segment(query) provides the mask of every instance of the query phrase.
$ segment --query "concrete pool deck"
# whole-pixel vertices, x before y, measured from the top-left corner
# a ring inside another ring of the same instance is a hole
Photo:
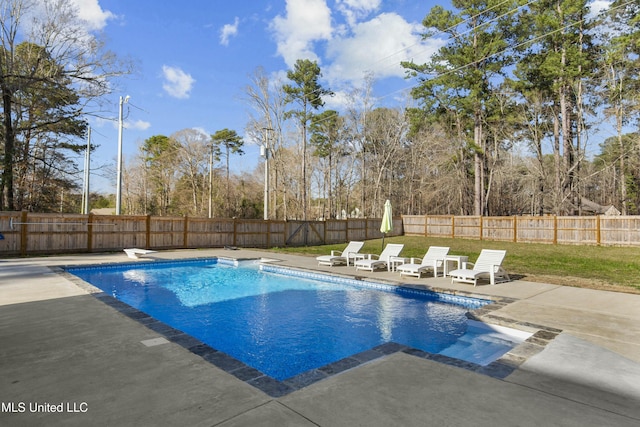
[[[640,424],[640,296],[566,287],[516,280],[494,286],[455,284],[444,278],[400,279],[398,273],[354,271],[352,267],[318,267],[315,258],[245,250],[188,250],[159,252],[137,261],[127,258],[125,254],[95,254],[0,260],[0,425],[76,425],[329,426],[401,426],[422,425],[489,426],[591,425],[634,426]],[[380,280],[504,300],[487,317],[523,325],[541,325],[563,331],[537,352],[533,352],[503,379],[398,351],[277,398],[271,397],[142,324],[107,305],[54,270],[59,266],[201,257],[211,256],[239,258],[271,258],[281,265]]]

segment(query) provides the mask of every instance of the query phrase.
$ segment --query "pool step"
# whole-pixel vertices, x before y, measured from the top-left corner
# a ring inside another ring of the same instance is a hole
[[[463,360],[484,366],[490,363],[509,351],[518,344],[497,336],[489,335],[479,336],[475,334],[465,334],[458,339],[456,343],[439,352],[439,354]]]

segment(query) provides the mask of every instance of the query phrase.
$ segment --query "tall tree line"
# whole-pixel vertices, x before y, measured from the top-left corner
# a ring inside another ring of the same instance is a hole
[[[606,14],[596,18],[590,17],[586,0],[540,0],[533,2],[490,0],[461,0],[453,2],[457,12],[434,7],[423,21],[426,37],[445,33],[449,39],[428,64],[403,63],[411,76],[419,80],[412,94],[422,105],[412,111],[416,128],[435,122],[443,126],[452,139],[458,139],[460,146],[467,147],[459,161],[473,162],[473,168],[467,167],[467,181],[473,179],[473,210],[461,205],[462,213],[487,214],[506,214],[516,212],[568,214],[582,213],[582,200],[595,197],[591,189],[597,186],[599,171],[589,170],[588,144],[603,119],[613,113],[617,121],[620,140],[622,124],[638,124],[638,3],[630,1],[615,1]],[[530,181],[525,188],[516,182],[511,182],[510,189],[527,193],[533,202],[530,210],[512,203],[509,211],[502,201],[504,192],[497,186],[500,172],[512,160],[520,161]],[[616,165],[620,178],[614,192],[618,196],[614,204],[626,213],[631,202],[626,183],[630,170],[624,164],[625,155],[621,155]],[[515,159],[512,147],[514,143],[527,145],[526,157]]]
[[[125,176],[125,213],[260,218],[263,214],[263,163],[253,173],[235,174],[230,168],[229,157],[243,155],[243,143],[261,144],[269,158],[268,218],[278,219],[312,219],[381,216],[385,199],[390,199],[397,214],[511,215],[588,214],[593,203],[616,206],[623,214],[640,214],[640,139],[639,134],[640,7],[636,1],[615,0],[601,16],[590,15],[587,0],[453,0],[451,11],[437,5],[424,16],[424,37],[441,37],[445,42],[428,63],[402,62],[413,88],[401,106],[381,106],[373,93],[375,78],[370,74],[347,92],[341,109],[323,109],[333,90],[322,83],[322,68],[312,60],[300,59],[284,78],[273,77],[257,67],[243,93],[251,114],[242,135],[224,128],[209,136],[193,129],[180,130],[169,136],[156,135],[142,143],[138,157],[127,164]],[[46,171],[39,157],[46,157],[52,171],[73,170],[73,165],[65,166],[64,150],[73,150],[84,129],[79,115],[86,96],[61,75],[51,84],[50,111],[59,113],[62,98],[79,109],[65,110],[69,119],[65,127],[47,126],[46,107],[17,109],[34,104],[49,87],[34,84],[13,92],[5,54],[0,85],[12,97],[11,120],[3,116],[3,208],[22,208],[27,190],[15,181],[53,184],[55,179],[35,178]],[[40,44],[13,52],[23,67],[56,76],[57,60],[37,61],[43,70],[27,66]],[[46,142],[45,134],[59,142],[67,134],[67,147]],[[18,152],[34,160],[23,165],[15,159]],[[39,200],[43,206],[30,209],[52,209],[54,201]],[[601,137],[604,127],[615,129],[611,136]],[[33,98],[15,103],[17,95]],[[11,196],[9,188],[16,190],[20,197]],[[11,147],[17,140],[20,150]]]
[[[436,6],[424,17],[425,37],[447,37],[447,42],[427,64],[402,63],[415,85],[405,105],[395,108],[377,106],[372,91],[374,80],[370,75],[348,94],[348,102],[341,111],[321,109],[331,90],[320,85],[321,70],[315,62],[299,60],[283,82],[269,77],[259,68],[244,92],[253,113],[245,131],[248,138],[265,146],[270,158],[269,218],[343,218],[353,216],[380,216],[385,199],[391,199],[398,213],[414,214],[537,215],[594,213],[582,202],[588,200],[603,205],[613,204],[624,213],[637,214],[640,199],[638,175],[638,132],[623,133],[638,120],[638,4],[630,1],[615,1],[604,16],[590,17],[586,0],[541,0],[534,2],[491,0],[454,0],[455,11]],[[253,174],[234,178],[236,188],[243,189],[250,181],[254,192],[241,192],[260,217],[262,169]],[[606,119],[614,121],[617,136],[592,142]],[[590,157],[597,143],[600,154]]]

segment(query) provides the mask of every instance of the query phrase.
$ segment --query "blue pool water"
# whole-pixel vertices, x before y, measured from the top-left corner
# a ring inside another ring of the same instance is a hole
[[[337,283],[290,276],[261,270],[256,263],[242,263],[238,266],[213,259],[170,262],[140,263],[114,266],[72,268],[68,271],[111,295],[159,320],[196,338],[216,349],[222,351],[278,380],[283,380],[311,369],[320,367],[387,342],[395,342],[432,353],[438,353],[461,343],[457,339],[468,335],[466,306],[439,301],[438,294],[399,290],[395,287],[379,285],[377,289],[354,285],[350,279]],[[489,301],[468,300],[468,304],[477,307]]]

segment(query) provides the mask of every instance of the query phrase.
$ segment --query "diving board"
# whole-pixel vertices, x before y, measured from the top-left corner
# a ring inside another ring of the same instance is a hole
[[[123,250],[125,251],[125,252],[129,258],[138,259],[143,256],[153,253],[157,252],[153,250],[142,249],[136,248],[128,248]]]

